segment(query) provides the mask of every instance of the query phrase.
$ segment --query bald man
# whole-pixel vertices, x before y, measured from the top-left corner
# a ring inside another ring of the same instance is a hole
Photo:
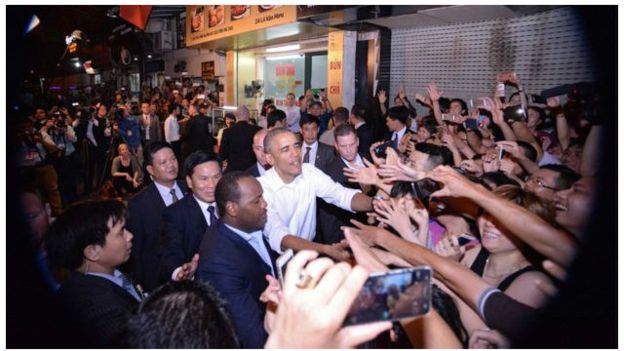
[[[225,172],[229,172],[235,170],[245,171],[256,162],[256,157],[252,148],[252,142],[255,134],[262,128],[249,124],[250,113],[247,107],[243,105],[238,108],[235,114],[237,122],[229,128],[224,130],[219,154],[221,160],[226,164]]]

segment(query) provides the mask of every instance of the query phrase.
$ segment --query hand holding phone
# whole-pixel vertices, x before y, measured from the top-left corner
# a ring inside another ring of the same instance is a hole
[[[432,272],[430,267],[424,266],[395,270],[383,273],[371,274],[362,288],[358,296],[353,303],[350,310],[345,319],[344,325],[354,325],[380,321],[393,321],[425,315],[429,312],[431,305],[431,282]]]
[[[284,285],[284,279],[287,265],[294,255],[294,253],[292,249],[288,249],[280,256],[276,259],[277,272],[276,272],[280,283],[283,287]]]

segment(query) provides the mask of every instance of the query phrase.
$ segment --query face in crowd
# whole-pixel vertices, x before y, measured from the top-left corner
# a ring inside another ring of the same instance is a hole
[[[559,191],[555,195],[554,201],[555,213],[555,221],[578,237],[580,237],[590,216],[592,208],[592,201],[593,195],[597,186],[596,182],[596,178],[588,177],[584,177],[574,183],[571,188]]]
[[[152,164],[146,167],[148,173],[152,176],[153,180],[162,183],[174,182],[178,174],[178,161],[172,149],[166,147],[157,151],[152,158]]]
[[[264,166],[267,164],[266,155],[264,151],[264,140],[267,133],[267,129],[262,129],[254,135],[253,139],[252,144],[253,151],[257,161],[260,165]]]
[[[305,123],[301,128],[301,133],[305,144],[310,145],[314,144],[317,140],[319,132],[319,125],[316,123]]]
[[[556,192],[559,190],[556,185],[556,181],[559,175],[557,172],[549,169],[539,169],[531,175],[528,179],[525,184],[525,190],[529,192],[533,193],[540,198],[548,202],[552,202],[554,200]]]
[[[222,173],[218,162],[214,161],[209,161],[197,165],[193,169],[192,175],[186,177],[187,185],[192,191],[195,196],[200,200],[207,203],[211,203],[215,201],[215,192],[218,181],[221,179]]]
[[[239,225],[243,228],[239,228],[247,232],[253,232],[263,229],[267,221],[267,204],[262,195],[263,191],[259,182],[254,177],[245,177],[238,180],[240,193],[240,197],[236,207],[237,207],[237,215],[239,218]]]
[[[302,170],[301,150],[301,146],[293,132],[284,132],[274,136],[268,151],[267,160],[270,165],[274,167],[284,182],[288,183],[301,174]]]
[[[337,136],[334,144],[336,149],[342,158],[348,162],[352,162],[356,160],[359,143],[359,140],[356,134],[352,133],[349,133],[345,135]]]
[[[294,94],[288,94],[286,98],[286,105],[289,107],[295,106],[296,102],[296,98],[295,98]]]

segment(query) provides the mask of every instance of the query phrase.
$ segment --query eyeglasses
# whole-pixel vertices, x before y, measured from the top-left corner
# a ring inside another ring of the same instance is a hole
[[[560,189],[553,187],[548,186],[544,184],[542,180],[538,179],[535,179],[531,177],[531,178],[528,179],[527,182],[532,181],[536,183],[539,187],[552,190],[555,191],[559,191]]]

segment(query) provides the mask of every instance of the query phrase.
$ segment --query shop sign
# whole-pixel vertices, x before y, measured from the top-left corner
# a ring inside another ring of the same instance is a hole
[[[289,23],[295,22],[297,10],[295,5],[191,5],[186,7],[186,45],[191,46],[242,33]]]
[[[344,41],[344,31],[337,31],[335,32],[330,32],[328,38],[328,94],[328,98],[333,106],[342,106],[343,69],[344,51],[343,45]]]
[[[277,96],[284,96],[291,92],[295,92],[296,86],[295,73],[295,69],[294,64],[290,63],[286,64],[277,64],[275,67],[275,72],[277,80]]]
[[[201,63],[202,75],[202,79],[205,80],[214,80],[215,72],[215,65],[214,61],[206,61],[208,62],[203,62]]]

